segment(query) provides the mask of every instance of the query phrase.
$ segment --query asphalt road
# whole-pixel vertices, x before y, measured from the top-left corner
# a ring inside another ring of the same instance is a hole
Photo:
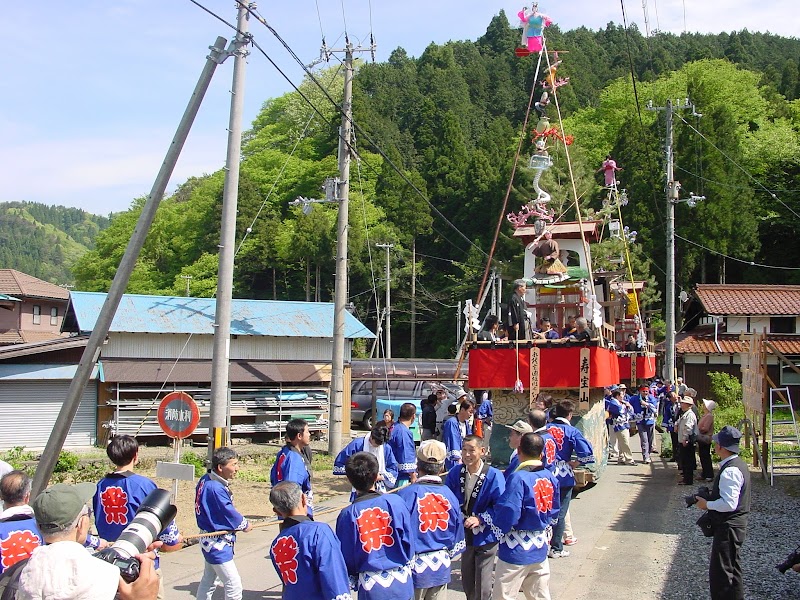
[[[668,506],[678,502],[686,489],[675,485],[677,474],[674,467],[661,462],[656,455],[652,465],[622,466],[610,464],[595,487],[579,495],[571,504],[572,524],[579,544],[569,547],[571,557],[550,560],[551,570],[550,590],[553,600],[609,599],[632,598],[639,600],[671,598],[666,580],[675,545],[670,543],[671,534],[661,533],[674,530],[665,523]],[[267,556],[267,549],[277,530],[277,524],[270,524],[239,536],[236,551],[236,562],[243,579],[245,600],[280,598],[281,588],[279,580]],[[203,558],[197,545],[178,552],[161,555],[167,599],[193,598],[203,570]],[[340,496],[318,507],[318,519],[333,524],[340,508],[347,504],[348,496]],[[464,598],[458,573],[459,563],[455,562],[448,599]],[[220,587],[214,597],[224,598]],[[639,441],[634,437],[632,447]],[[693,526],[693,518],[686,526]]]

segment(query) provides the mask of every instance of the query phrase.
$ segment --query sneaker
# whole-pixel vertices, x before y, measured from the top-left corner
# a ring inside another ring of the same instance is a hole
[[[567,546],[571,546],[574,545],[578,543],[578,538],[574,537],[568,537],[563,540],[563,544]]]
[[[634,460],[632,459],[626,462],[626,464],[630,466],[636,466],[637,464],[638,463]]]
[[[652,462],[650,458],[648,458],[643,461],[643,464],[651,464],[651,462]]]
[[[561,549],[563,550],[558,551],[556,550],[550,549],[548,553],[548,557],[551,558],[562,558],[570,556],[570,552],[566,550]]]

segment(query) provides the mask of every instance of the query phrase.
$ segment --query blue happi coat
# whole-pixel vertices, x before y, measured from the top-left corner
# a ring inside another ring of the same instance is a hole
[[[279,533],[270,546],[270,558],[283,584],[282,600],[352,600],[349,579],[339,541],[328,524],[315,522],[307,517],[292,516],[284,519]]]
[[[273,487],[278,483],[285,481],[289,481],[297,483],[306,497],[307,503],[307,513],[309,517],[313,516],[313,493],[311,480],[310,467],[306,462],[302,454],[291,445],[287,444],[281,448],[271,469],[270,474],[270,482]]]
[[[413,580],[415,589],[425,589],[450,583],[451,560],[461,554],[465,548],[464,527],[459,503],[452,491],[443,483],[440,477],[422,476],[415,484],[402,488],[396,493],[405,503],[411,514],[410,532],[414,537],[415,554],[413,564]]]
[[[411,515],[404,501],[395,494],[384,494],[369,492],[356,498],[352,504],[341,511],[337,519],[336,534],[341,543],[342,552],[351,580],[351,586],[358,590],[358,600],[409,600],[415,594],[411,566],[415,555],[414,536],[411,530]]]
[[[248,520],[234,508],[231,493],[226,480],[212,472],[205,475],[199,480],[196,487],[195,514],[198,527],[203,533],[210,532],[228,530],[235,532],[248,528]],[[210,564],[220,564],[233,560],[236,533],[215,537],[201,538],[200,545],[205,560]]]
[[[32,509],[28,508],[25,512],[19,512],[0,520],[0,574],[20,561],[29,558],[34,549],[44,544],[43,538],[36,524]]]
[[[480,488],[477,494],[465,499],[464,495],[466,484],[466,465],[458,465],[448,472],[445,483],[455,496],[464,516],[477,516],[481,524],[469,534],[464,532],[469,546],[481,546],[499,541],[496,532],[489,525],[493,520],[494,508],[505,489],[505,479],[500,471],[493,467],[489,467],[485,474],[478,475],[484,481],[476,483],[476,488],[480,483]]]
[[[93,499],[93,508],[95,516],[95,523],[99,537],[110,542],[116,541],[121,533],[133,519],[137,511],[148,494],[157,488],[156,484],[148,478],[129,471],[111,473],[99,481],[97,485],[97,490]],[[177,525],[172,520],[158,538],[168,546],[174,546],[179,543],[180,537]],[[159,567],[158,557],[155,566]]]
[[[572,426],[564,417],[557,417],[548,427],[547,432],[552,436],[556,446],[555,474],[561,487],[573,487],[575,483],[573,469],[569,463],[575,453],[579,463],[583,465],[594,463],[595,459],[592,446],[579,430]]]
[[[518,565],[529,565],[543,562],[547,557],[552,529],[557,521],[560,507],[559,484],[557,478],[538,461],[526,461],[511,475],[506,483],[506,488],[495,507],[492,528],[501,539],[498,550],[498,558],[508,563]]]
[[[416,448],[411,430],[404,423],[396,422],[393,427],[390,437],[387,443],[391,448],[400,475],[407,475],[416,472]]]
[[[613,422],[613,428],[615,432],[625,429],[629,429],[629,421],[633,414],[626,404],[617,399],[612,397],[608,405],[608,410]]]
[[[385,469],[381,470],[379,474],[383,476],[383,480],[376,483],[376,488],[379,492],[383,492],[394,487],[396,484],[398,476],[398,467],[393,452],[388,444],[382,444],[384,456]],[[348,458],[358,452],[365,451],[369,452],[369,433],[365,437],[353,439],[337,456],[334,463],[333,474],[344,476],[346,475],[345,466]],[[351,495],[351,502],[355,497],[355,491]]]
[[[443,425],[442,440],[446,447],[447,453],[446,457],[445,468],[448,472],[456,465],[461,463],[461,455],[463,444],[463,438],[458,418],[455,416],[446,420]],[[465,421],[466,435],[471,435],[473,432],[471,427],[469,421]]]
[[[657,399],[646,392],[643,399],[641,393],[629,397],[632,408],[634,420],[638,423],[642,423],[646,425],[654,425],[657,411]]]

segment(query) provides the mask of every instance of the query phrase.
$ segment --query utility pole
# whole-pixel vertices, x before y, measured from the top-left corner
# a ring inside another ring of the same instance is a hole
[[[212,362],[210,408],[208,435],[208,464],[209,469],[214,451],[228,442],[229,370],[231,305],[232,299],[239,175],[239,168],[241,155],[242,119],[244,104],[246,58],[249,53],[246,46],[252,41],[248,31],[249,5],[238,4],[237,31],[232,50],[234,62],[223,197],[217,289]]]
[[[676,380],[675,349],[676,322],[675,313],[676,302],[675,251],[675,205],[681,202],[686,202],[691,207],[695,206],[697,201],[705,199],[704,197],[692,195],[689,199],[683,200],[679,199],[680,183],[674,180],[673,126],[673,111],[683,109],[691,109],[694,116],[703,116],[696,112],[693,104],[686,98],[683,102],[679,100],[674,106],[671,100],[667,100],[665,107],[655,107],[651,100],[647,105],[647,110],[664,111],[666,124],[665,148],[666,166],[666,193],[667,211],[666,234],[666,299],[665,378],[672,382]]]
[[[411,292],[411,318],[410,341],[410,358],[415,358],[416,334],[416,261],[416,239],[415,236],[412,240],[412,269]]]
[[[193,280],[193,276],[189,275],[181,275],[180,277],[186,280],[186,297],[190,297],[190,282],[192,278]]]
[[[164,193],[216,68],[226,59],[225,45],[228,40],[218,37],[209,54],[207,60],[166,154],[116,272],[102,308],[97,318],[75,374],[61,408],[54,427],[36,470],[32,487],[33,498],[46,488],[79,406],[83,392],[100,355],[100,349],[106,338],[112,322]]]
[[[393,244],[376,244],[376,247],[386,250],[386,325],[385,329],[386,333],[386,345],[384,354],[385,358],[390,359],[392,358],[391,349],[391,303],[390,280],[390,249],[394,247]]]
[[[344,67],[344,92],[342,104],[342,120],[339,134],[338,156],[339,176],[338,189],[339,209],[337,225],[337,250],[335,276],[334,313],[332,360],[329,441],[329,455],[336,456],[342,448],[342,434],[344,382],[345,323],[348,291],[348,240],[349,218],[349,174],[351,157],[350,153],[352,132],[352,91],[353,69],[353,47],[348,38],[346,41]]]

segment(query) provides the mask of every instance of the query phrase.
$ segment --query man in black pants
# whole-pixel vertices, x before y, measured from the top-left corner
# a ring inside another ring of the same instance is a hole
[[[714,526],[714,531],[709,568],[710,591],[712,600],[745,600],[740,551],[745,538],[751,498],[750,477],[747,465],[738,455],[741,434],[735,427],[725,426],[719,433],[713,436],[715,452],[721,457],[719,472],[714,481],[711,501],[698,497],[696,507],[702,510],[708,510]]]

